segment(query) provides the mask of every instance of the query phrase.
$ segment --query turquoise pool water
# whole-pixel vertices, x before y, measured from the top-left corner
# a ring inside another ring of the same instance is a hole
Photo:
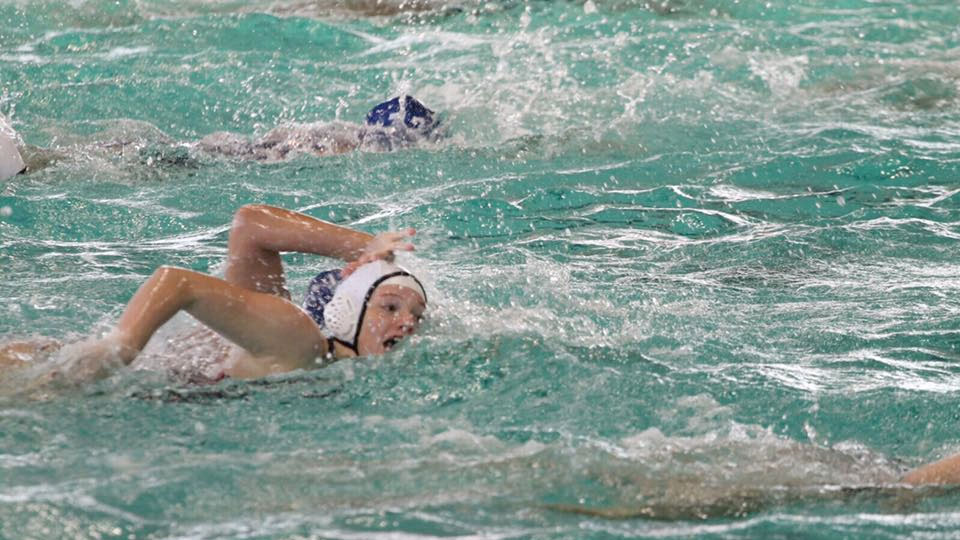
[[[960,497],[952,490],[907,490],[893,486],[902,470],[960,450],[960,258],[960,12],[954,2],[721,0],[502,2],[185,2],[95,1],[0,3],[0,111],[10,118],[36,171],[0,184],[0,336],[5,340],[46,336],[70,342],[108,329],[138,285],[161,263],[217,273],[225,255],[227,226],[237,205],[256,202],[280,205],[369,231],[411,226],[418,229],[418,252],[404,261],[422,275],[434,302],[422,333],[390,354],[268,380],[192,387],[173,382],[151,365],[204,360],[202,347],[172,355],[170,345],[191,321],[180,317],[150,345],[140,364],[91,387],[22,396],[5,380],[0,398],[0,536],[7,538],[293,538],[952,537],[960,524]],[[406,91],[444,115],[447,139],[387,153],[366,152],[265,163],[201,152],[196,141],[219,130],[255,138],[280,125],[360,121],[373,104]],[[293,255],[286,260],[295,297],[329,261]]]

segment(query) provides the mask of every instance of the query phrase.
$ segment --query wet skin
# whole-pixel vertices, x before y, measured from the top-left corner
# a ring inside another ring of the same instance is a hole
[[[417,292],[407,287],[391,284],[378,286],[369,300],[357,341],[357,347],[359,355],[381,354],[387,352],[401,340],[417,331],[426,308],[425,302]]]

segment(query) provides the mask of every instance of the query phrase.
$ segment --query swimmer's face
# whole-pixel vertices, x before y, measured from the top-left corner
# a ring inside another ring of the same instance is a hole
[[[377,287],[367,304],[362,326],[357,339],[357,351],[360,355],[381,354],[389,350],[404,338],[414,333],[418,328],[426,307],[425,302],[417,292],[407,287],[391,284],[387,284]]]

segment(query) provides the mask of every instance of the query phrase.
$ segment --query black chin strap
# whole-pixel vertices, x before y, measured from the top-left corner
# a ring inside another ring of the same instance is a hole
[[[332,338],[328,338],[328,342],[330,347],[331,353],[335,355],[335,350],[333,346],[334,343],[338,343],[344,346],[352,351],[355,355],[360,356],[356,346],[344,340],[334,337]]]

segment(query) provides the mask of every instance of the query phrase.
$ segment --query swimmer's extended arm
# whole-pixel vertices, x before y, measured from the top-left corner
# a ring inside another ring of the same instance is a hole
[[[907,473],[903,478],[903,482],[916,485],[933,484],[960,484],[960,454],[956,454],[940,460],[921,466]]]
[[[219,278],[180,268],[164,266],[160,268],[141,286],[127,305],[114,330],[103,339],[82,343],[75,362],[62,372],[65,377],[75,383],[107,377],[114,366],[131,363],[161,326],[180,311],[186,311],[204,324],[244,349],[256,358],[255,362],[248,361],[229,370],[230,376],[250,378],[316,366],[316,359],[324,357],[327,352],[327,340],[312,318],[301,309],[284,298],[243,288]]]
[[[413,246],[408,242],[413,231],[383,233],[376,236],[330,223],[293,211],[265,205],[247,205],[240,208],[235,214],[229,237],[227,264],[224,277],[230,282],[254,290],[289,297],[285,285],[280,252],[293,251],[337,258],[348,262],[376,258],[386,258],[396,250],[412,250]]]

